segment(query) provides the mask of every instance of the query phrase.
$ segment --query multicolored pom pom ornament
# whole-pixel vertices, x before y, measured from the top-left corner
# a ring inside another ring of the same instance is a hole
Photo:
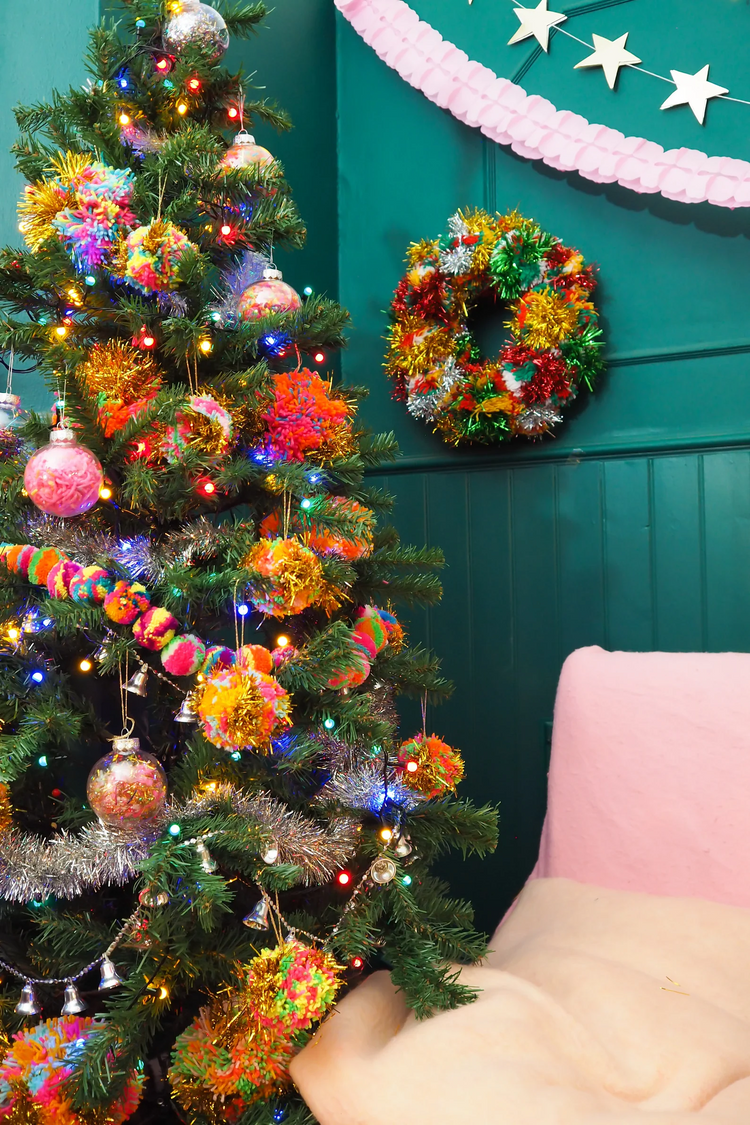
[[[197,690],[197,711],[202,722],[205,737],[216,746],[231,751],[237,751],[248,747],[260,752],[269,753],[271,737],[280,729],[290,724],[291,701],[289,695],[269,673],[274,668],[270,651],[259,646],[248,646],[241,650],[236,663],[229,668],[221,667],[210,674]]]
[[[133,633],[138,643],[151,651],[160,651],[169,644],[179,630],[179,622],[171,613],[160,607],[152,607],[138,617],[133,626]]]
[[[272,266],[264,269],[261,279],[248,287],[241,295],[237,303],[237,312],[241,320],[255,320],[272,314],[290,312],[301,307],[301,299],[295,290],[283,281],[282,272]]]
[[[92,269],[102,265],[119,237],[137,221],[130,207],[136,177],[129,169],[114,169],[100,162],[92,162],[83,154],[68,152],[59,154],[50,161],[56,176],[27,186],[18,209],[21,229],[30,248],[36,252],[49,237],[57,236],[81,268]]]
[[[111,437],[128,422],[139,415],[154,398],[163,385],[160,371],[152,356],[119,340],[114,340],[103,344],[96,344],[90,350],[86,359],[74,369],[76,381],[90,394],[94,396],[99,409],[99,420],[106,437]]]
[[[242,561],[242,566],[268,580],[262,584],[251,581],[248,586],[250,600],[259,611],[278,618],[299,613],[319,600],[323,591],[323,574],[320,560],[314,552],[294,538],[279,538],[272,540],[263,540],[254,545]]]
[[[139,227],[128,235],[113,262],[113,273],[144,294],[149,295],[174,289],[179,281],[179,268],[185,254],[194,249],[193,245],[185,234],[171,222],[155,219],[149,225]]]
[[[268,150],[255,143],[255,138],[242,128],[237,134],[221,160],[221,167],[225,169],[241,169],[251,167],[265,168],[274,162],[274,158]]]
[[[63,517],[73,517],[88,511],[97,503],[104,478],[102,467],[96,456],[85,446],[78,443],[74,431],[64,426],[51,431],[49,444],[37,450],[27,463],[24,474],[24,486],[32,502],[41,510],[51,515]]]
[[[317,373],[306,368],[277,373],[272,376],[270,391],[272,396],[262,415],[265,431],[260,449],[263,455],[273,460],[295,461],[314,460],[322,462],[349,455],[355,450],[356,444],[351,427],[353,405],[334,390],[329,382],[323,380]]]
[[[174,13],[163,28],[162,40],[165,50],[174,55],[179,55],[185,48],[200,48],[209,60],[218,59],[229,46],[229,33],[223,17],[213,8],[196,0],[181,0],[172,6]]]
[[[174,426],[169,426],[160,450],[172,464],[181,461],[185,449],[192,448],[209,458],[216,459],[227,453],[231,445],[233,434],[233,422],[230,412],[211,395],[201,394],[189,396],[186,409],[179,412]]]
[[[23,1123],[30,1125],[84,1125],[92,1119],[87,1114],[76,1112],[66,1094],[66,1080],[72,1075],[87,1041],[103,1029],[103,1025],[95,1020],[76,1017],[62,1017],[45,1021],[16,1034],[0,1065],[0,1121]],[[131,1117],[140,1102],[143,1077],[131,1072],[118,1099],[107,1105],[99,1120],[110,1125],[121,1125]]]
[[[186,676],[194,674],[200,671],[205,667],[206,653],[206,645],[197,635],[188,633],[177,636],[161,650],[161,662],[166,672],[176,676]]]
[[[331,555],[351,561],[366,557],[372,552],[374,540],[375,517],[372,511],[353,499],[337,496],[316,498],[309,502],[309,507],[294,514],[291,520],[291,530],[298,534],[301,540],[320,555]],[[273,538],[278,536],[281,526],[281,515],[277,512],[272,512],[261,522],[260,531],[264,537]],[[344,517],[350,526],[347,532],[325,529],[327,515],[339,521]]]
[[[293,938],[263,951],[250,962],[246,984],[237,994],[202,1011],[197,1020],[176,1040],[169,1077],[172,1088],[183,1107],[190,1110],[220,1098],[228,1121],[236,1120],[249,1105],[281,1091],[289,1082],[288,1066],[298,1047],[293,1036],[310,1028],[330,1011],[342,984],[342,968],[326,950],[313,949]]]
[[[460,753],[435,735],[418,734],[413,738],[406,741],[400,747],[396,769],[401,781],[410,788],[421,793],[427,799],[439,797],[455,792],[457,786],[464,776],[464,765]]]
[[[140,741],[136,738],[121,737],[113,740],[113,751],[96,762],[89,775],[87,783],[87,795],[90,806],[104,825],[126,831],[139,831],[157,818],[164,808],[167,792],[167,778],[164,770],[156,758],[140,749]]]

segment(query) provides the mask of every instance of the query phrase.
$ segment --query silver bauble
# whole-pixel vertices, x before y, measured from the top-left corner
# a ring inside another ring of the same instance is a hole
[[[199,47],[212,59],[216,59],[222,55],[229,45],[229,34],[225,21],[219,13],[207,4],[201,3],[196,0],[181,0],[179,7],[164,26],[162,39],[164,48],[171,54],[178,55],[187,47]]]

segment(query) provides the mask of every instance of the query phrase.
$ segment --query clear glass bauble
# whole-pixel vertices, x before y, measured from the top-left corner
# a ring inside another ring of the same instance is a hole
[[[24,474],[24,486],[32,502],[41,510],[48,514],[61,517],[72,517],[86,512],[96,504],[104,478],[101,464],[92,451],[78,443],[73,430],[63,427],[51,431],[49,444],[37,450],[27,463]]]
[[[293,311],[301,307],[301,299],[295,290],[283,281],[280,271],[273,269],[266,269],[262,279],[249,286],[240,296],[237,302],[237,313],[242,320],[256,320],[273,313]]]
[[[137,829],[154,821],[162,812],[165,806],[167,793],[167,779],[164,769],[155,757],[141,750],[139,740],[135,738],[121,738],[113,740],[113,751],[95,763],[89,775],[87,783],[87,795],[90,806],[104,825],[125,831]]]
[[[9,393],[0,393],[0,430],[14,429],[22,423],[23,419],[23,413],[20,406],[21,401],[19,396]]]
[[[164,48],[171,54],[178,55],[187,47],[200,47],[209,58],[216,59],[225,52],[229,44],[229,33],[223,17],[213,8],[196,0],[181,0],[179,8],[168,20],[163,30],[162,40]]]
[[[221,167],[225,169],[238,169],[256,166],[263,168],[273,163],[274,157],[267,149],[255,143],[254,137],[245,130],[241,130],[235,137],[232,145],[228,148],[221,161]]]

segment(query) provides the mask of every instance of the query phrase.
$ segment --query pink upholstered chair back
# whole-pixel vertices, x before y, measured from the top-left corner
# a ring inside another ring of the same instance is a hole
[[[750,654],[687,654],[607,652],[595,646],[575,651],[563,665],[555,704],[548,806],[538,863],[532,877],[565,877],[610,888],[674,896],[700,897],[730,905],[750,906]]]

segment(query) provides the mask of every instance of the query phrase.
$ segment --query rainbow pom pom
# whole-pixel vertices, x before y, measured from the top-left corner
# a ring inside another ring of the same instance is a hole
[[[28,569],[28,579],[33,585],[46,586],[50,572],[55,565],[67,557],[55,547],[37,549],[30,558]]]
[[[388,645],[388,635],[385,623],[382,618],[378,607],[371,605],[358,608],[357,617],[352,636],[354,643],[363,650],[371,660]]]
[[[86,604],[100,604],[104,602],[107,595],[111,592],[115,585],[115,581],[106,570],[98,566],[92,565],[84,568],[81,573],[71,580],[69,592],[74,601]]]
[[[159,651],[168,645],[175,635],[179,628],[179,623],[176,618],[165,609],[158,607],[152,607],[142,614],[135,622],[133,626],[133,632],[137,642],[150,651]]]
[[[194,247],[187,236],[174,224],[160,220],[154,220],[150,225],[139,227],[128,235],[126,241],[127,260],[124,272],[124,279],[140,291],[148,295],[174,288],[178,281],[179,265],[185,253]]]
[[[235,653],[227,647],[222,645],[214,645],[207,648],[205,660],[200,670],[202,674],[207,675],[212,671],[221,667],[229,667],[235,663],[236,659]]]
[[[104,599],[104,611],[111,620],[119,624],[132,624],[138,617],[149,609],[151,600],[150,595],[144,586],[139,583],[131,583],[121,580],[114,584],[113,588]]]
[[[24,578],[28,578],[28,570],[31,559],[37,548],[32,545],[18,545],[11,548],[6,557],[6,563],[9,570]]]
[[[186,634],[176,637],[167,644],[161,651],[161,660],[165,671],[177,676],[185,676],[197,673],[202,666],[206,655],[206,647],[204,642],[197,636],[193,634]]]
[[[401,744],[396,769],[402,782],[428,799],[442,796],[455,791],[464,774],[464,765],[460,753],[435,735],[419,734]]]
[[[47,588],[51,597],[59,599],[66,599],[69,595],[69,586],[73,578],[84,570],[79,564],[67,559],[63,559],[52,567],[47,578]]]
[[[16,1034],[0,1065],[0,1120],[11,1122],[34,1122],[38,1125],[83,1125],[88,1118],[75,1112],[67,1095],[66,1080],[72,1075],[86,1041],[100,1031],[104,1025],[91,1019],[62,1017],[45,1021]],[[118,1100],[106,1106],[106,1121],[112,1125],[120,1125],[132,1116],[140,1101],[142,1078],[132,1071]]]
[[[242,667],[238,665],[214,672],[199,690],[198,709],[206,738],[215,745],[231,751],[251,747],[260,752],[270,753],[270,740],[279,728],[290,724],[291,701],[289,695],[273,677],[255,669],[253,662],[255,658],[251,653]],[[263,650],[266,654],[272,667],[272,659],[269,650]],[[261,646],[247,646],[252,649]]]
[[[346,669],[333,675],[328,681],[328,686],[333,689],[348,687],[356,687],[364,683],[370,674],[371,668],[369,660],[366,654],[361,648],[352,646],[351,659]]]

